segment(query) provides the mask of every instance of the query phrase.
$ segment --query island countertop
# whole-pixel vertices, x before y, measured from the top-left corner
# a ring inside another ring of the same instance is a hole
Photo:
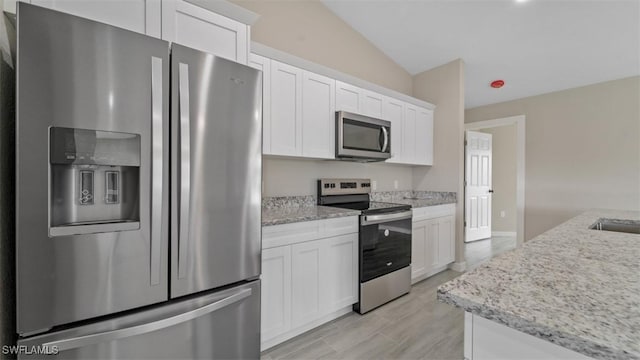
[[[438,299],[462,308],[466,311],[597,359],[640,359],[640,235],[636,234],[590,230],[589,227],[601,218],[640,220],[640,211],[592,210],[576,217],[534,238],[518,248],[500,255],[470,272],[442,285],[438,290]]]

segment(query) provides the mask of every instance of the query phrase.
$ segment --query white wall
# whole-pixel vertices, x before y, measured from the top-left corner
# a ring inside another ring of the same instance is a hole
[[[293,1],[289,0],[231,0],[236,4],[261,15],[251,29],[252,40],[265,45],[379,85],[410,95],[412,90],[412,78],[410,74],[326,7],[318,0]]]
[[[393,181],[398,180],[398,190],[412,190],[412,167],[382,163],[358,163],[338,161],[322,160],[282,159],[267,157],[263,157],[263,183],[263,196],[315,195],[316,195],[316,180],[322,178],[370,178],[377,182],[377,191],[388,191],[395,190]]]
[[[436,108],[434,112],[434,161],[432,167],[416,167],[413,171],[413,182],[415,190],[450,191],[457,192],[458,196],[456,211],[456,262],[464,262],[464,256],[463,198],[464,162],[464,62],[459,59],[449,63],[414,76],[413,94],[417,98],[436,104]]]
[[[588,209],[601,208],[640,210],[640,76],[636,76],[507,102],[470,109],[464,114],[467,123],[519,115],[526,115],[525,239],[529,239],[551,228]]]

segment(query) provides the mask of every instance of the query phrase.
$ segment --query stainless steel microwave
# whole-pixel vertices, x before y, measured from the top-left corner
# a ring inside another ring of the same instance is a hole
[[[336,114],[336,158],[344,160],[365,161],[383,161],[391,157],[391,122],[345,111],[338,111]]]

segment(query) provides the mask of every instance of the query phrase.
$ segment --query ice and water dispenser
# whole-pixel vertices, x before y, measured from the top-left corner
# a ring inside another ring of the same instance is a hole
[[[140,136],[136,134],[55,127],[51,127],[50,132],[50,236],[59,236],[129,230],[139,229],[140,187]]]

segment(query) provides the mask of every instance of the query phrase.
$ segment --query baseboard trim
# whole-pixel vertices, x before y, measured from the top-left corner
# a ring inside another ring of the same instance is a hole
[[[461,261],[463,262],[456,262],[452,263],[447,267],[450,269],[454,271],[461,272],[465,272],[466,268],[466,261]]]
[[[517,234],[517,232],[513,231],[514,232],[506,231],[492,231],[492,237],[501,236],[510,236],[515,237]]]

